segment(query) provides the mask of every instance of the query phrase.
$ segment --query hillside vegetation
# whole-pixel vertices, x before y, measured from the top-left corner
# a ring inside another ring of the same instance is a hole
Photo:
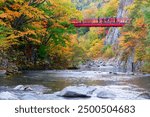
[[[134,63],[141,63],[140,71],[141,70],[145,72],[150,72],[150,0],[138,1],[140,0],[134,0],[133,4],[125,8],[128,12],[128,17],[132,19],[131,24],[127,25],[123,28],[119,28],[120,32],[119,43],[112,45],[105,45],[104,40],[105,42],[106,32],[110,29],[106,28],[81,28],[77,29],[71,24],[70,19],[75,18],[81,20],[84,18],[113,17],[117,17],[117,12],[119,5],[119,0],[1,0],[0,3],[0,69],[4,69],[8,70],[12,64],[21,70],[36,69],[58,69],[75,68],[79,65],[89,60],[100,58],[108,59],[120,55],[122,60],[126,61],[129,56],[134,52]]]

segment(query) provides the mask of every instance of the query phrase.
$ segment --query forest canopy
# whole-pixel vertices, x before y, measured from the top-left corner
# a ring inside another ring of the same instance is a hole
[[[81,14],[70,1],[66,0],[4,0],[0,2],[0,45],[1,51],[4,50],[7,54],[14,53],[9,56],[10,59],[19,60],[14,62],[18,62],[19,65],[25,64],[23,65],[29,65],[29,63],[35,63],[41,60],[51,58],[47,57],[50,55],[53,59],[51,51],[54,45],[57,49],[57,45],[65,46],[67,41],[69,41],[71,35],[75,33],[75,29],[71,23],[70,22],[70,18],[75,18],[79,19],[83,16]],[[17,57],[15,53],[19,54],[18,55]]]

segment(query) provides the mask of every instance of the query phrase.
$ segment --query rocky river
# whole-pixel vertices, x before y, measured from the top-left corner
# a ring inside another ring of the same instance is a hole
[[[10,68],[7,70],[0,70],[0,100],[58,100],[68,100],[72,99],[76,100],[80,99],[93,100],[101,100],[106,99],[117,100],[121,99],[130,100],[137,100],[150,99],[150,75],[141,73],[136,69],[140,68],[140,64],[133,65],[133,56],[131,55],[126,62],[122,62],[115,58],[110,60],[106,62],[104,60],[92,61],[88,62],[84,65],[80,66],[80,68],[76,70],[55,70],[33,71],[23,71],[23,73],[12,77],[8,77],[4,74],[9,74],[18,73],[18,69],[15,65],[11,64],[6,64],[9,62],[6,60],[3,61],[1,66]],[[118,40],[117,40],[120,35],[119,28],[110,28],[106,37],[105,44],[116,44]],[[129,5],[133,3],[133,0],[119,0],[120,2],[117,14],[117,18],[128,17],[128,14],[126,8]]]
[[[129,100],[133,100],[150,99],[150,76],[149,74],[145,74],[128,72],[124,72],[118,69],[118,71],[113,65],[109,64],[100,63],[95,65],[95,64],[90,62],[90,64],[83,65],[80,69],[76,70],[56,70],[34,71],[24,71],[23,73],[16,76],[10,77],[8,78],[7,76],[3,75],[0,76],[0,99],[3,100],[69,100],[71,99],[76,100],[80,99],[93,100],[99,100],[106,99],[117,100],[122,99]]]

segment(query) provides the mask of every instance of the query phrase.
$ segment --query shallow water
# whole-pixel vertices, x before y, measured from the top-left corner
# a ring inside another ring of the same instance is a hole
[[[124,75],[117,75],[109,74],[105,72],[93,71],[89,71],[69,70],[61,70],[55,71],[57,70],[52,70],[50,71],[28,71],[23,73],[23,74],[9,78],[1,77],[0,80],[0,92],[7,91],[8,91],[18,85],[42,85],[52,90],[48,93],[54,94],[56,92],[60,91],[66,87],[71,86],[78,86],[83,85],[96,87],[97,89],[98,90],[93,93],[93,97],[90,99],[99,99],[95,97],[96,95],[99,91],[103,91],[110,92],[116,95],[115,99],[144,99],[143,97],[139,98],[137,98],[138,96],[139,95],[146,92],[146,93],[150,93],[150,77],[148,76],[144,76]],[[44,96],[43,98],[40,99],[44,99]],[[55,99],[57,99],[56,96]]]

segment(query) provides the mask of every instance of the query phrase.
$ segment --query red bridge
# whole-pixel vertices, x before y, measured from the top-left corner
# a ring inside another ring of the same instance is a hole
[[[93,18],[89,19],[85,19],[81,21],[80,21],[76,19],[72,19],[71,21],[72,25],[73,23],[75,27],[122,27],[126,25],[124,24],[129,24],[131,21],[131,19],[127,18],[102,18],[94,19],[96,18]]]

